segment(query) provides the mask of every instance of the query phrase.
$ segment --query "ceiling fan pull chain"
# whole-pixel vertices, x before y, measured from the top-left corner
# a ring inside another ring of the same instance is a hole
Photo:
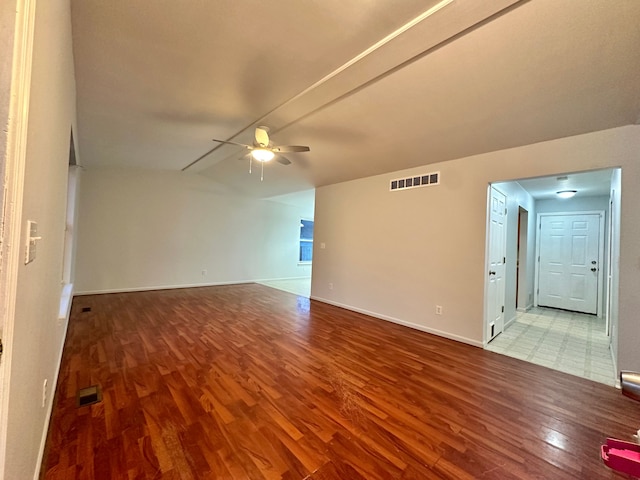
[[[249,172],[251,175],[252,171],[252,158],[253,157],[249,156],[250,160],[249,167]]]
[[[261,183],[263,180],[264,166],[264,162],[261,162]]]

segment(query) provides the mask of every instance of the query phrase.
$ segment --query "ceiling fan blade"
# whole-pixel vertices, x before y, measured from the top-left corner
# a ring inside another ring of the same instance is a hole
[[[247,148],[252,148],[251,146],[230,141],[221,140],[217,139],[212,139],[213,141],[221,143],[230,144]]]
[[[281,164],[284,165],[290,165],[292,162],[288,159],[287,158],[280,155],[279,154],[276,158],[276,161]]]
[[[264,126],[257,126],[255,132],[255,140],[256,144],[262,147],[268,147],[270,141],[268,133],[269,128]]]
[[[310,147],[306,146],[290,145],[286,146],[278,146],[271,149],[275,152],[306,152],[310,151]]]

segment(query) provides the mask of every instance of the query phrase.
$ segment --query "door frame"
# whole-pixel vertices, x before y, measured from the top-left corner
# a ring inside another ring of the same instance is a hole
[[[528,275],[528,271],[529,243],[528,239],[529,235],[529,216],[530,212],[522,206],[518,204],[518,227],[517,250],[516,260],[517,264],[516,270],[518,286],[516,293],[516,312],[525,312],[532,306],[528,288],[529,286],[527,281]],[[523,289],[523,286],[528,287]]]
[[[16,0],[16,14],[10,84],[0,86],[3,90],[8,87],[10,94],[9,117],[7,123],[7,143],[5,153],[4,187],[0,225],[0,291],[0,324],[4,347],[4,352],[0,361],[0,479],[4,478],[7,452],[8,410],[12,350],[19,266],[20,266],[22,212],[27,143],[35,18],[36,0]]]
[[[602,319],[603,313],[603,292],[604,270],[603,266],[604,258],[604,244],[605,234],[604,230],[605,224],[604,225],[605,210],[594,210],[592,211],[575,211],[553,212],[538,213],[536,220],[536,242],[535,267],[534,306],[538,307],[539,282],[541,221],[542,217],[557,216],[590,215],[599,215],[598,250],[598,277],[597,300],[597,317]]]

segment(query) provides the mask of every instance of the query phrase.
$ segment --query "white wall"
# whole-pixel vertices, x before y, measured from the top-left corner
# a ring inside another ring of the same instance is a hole
[[[5,479],[31,479],[37,474],[53,397],[52,393],[58,369],[67,322],[57,322],[61,289],[63,246],[65,222],[67,172],[70,127],[75,123],[75,87],[71,40],[69,0],[38,1],[36,10],[33,64],[22,219],[38,221],[38,232],[43,238],[38,244],[37,257],[33,263],[19,266],[15,321],[12,348],[5,353],[11,356],[11,364],[5,473]],[[50,383],[46,405],[41,405],[44,379]]]
[[[119,169],[89,169],[84,171],[80,188],[76,269],[76,292],[81,293],[133,290],[227,283],[308,276],[309,266],[298,266],[298,244],[302,209],[280,203],[235,195],[224,187],[203,176],[178,172]]]
[[[622,185],[621,170],[615,169],[612,176],[610,197],[612,201],[612,209],[611,214],[613,234],[611,238],[611,259],[612,263],[611,294],[610,302],[611,302],[610,320],[611,324],[611,333],[610,344],[614,361],[619,366],[621,364],[619,350],[619,337],[622,331],[626,334],[627,325],[633,322],[633,317],[625,319],[623,330],[620,326],[621,321],[619,296],[620,290],[620,236],[622,219],[621,216],[621,189]],[[625,351],[625,366],[627,363],[626,357],[630,357],[630,353]],[[633,284],[626,286],[626,290],[633,289]],[[632,311],[628,306],[625,310],[629,315]],[[625,350],[629,348],[629,342],[625,341]],[[633,211],[634,206],[630,205],[626,209]],[[637,342],[637,336],[631,340]],[[637,370],[635,366],[632,369]]]
[[[507,232],[506,246],[505,293],[505,325],[514,320],[516,315],[516,286],[518,251],[518,236],[519,206],[528,211],[527,242],[521,247],[527,249],[526,254],[527,261],[521,265],[522,272],[521,279],[526,281],[520,283],[518,293],[522,298],[526,299],[525,306],[532,304],[535,278],[535,234],[536,212],[535,201],[531,195],[527,192],[516,182],[498,182],[492,185],[507,196],[507,218],[506,222]]]
[[[635,188],[640,178],[640,126],[634,125],[484,154],[318,188],[316,192],[315,242],[312,297],[408,324],[478,345],[483,343],[483,320],[487,187],[492,182],[609,167],[622,167],[622,193],[619,309],[620,319],[619,368],[640,370],[640,331],[637,327],[637,313],[640,309],[640,297],[636,292],[640,279],[640,217],[636,214],[640,201],[640,189]],[[389,193],[388,185],[392,177],[441,170],[441,185]],[[443,316],[435,315],[435,304],[443,305]],[[323,241],[326,249],[318,248]]]

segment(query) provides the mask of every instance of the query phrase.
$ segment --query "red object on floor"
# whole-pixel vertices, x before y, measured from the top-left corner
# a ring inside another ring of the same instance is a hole
[[[640,477],[640,445],[635,443],[609,438],[608,437],[606,444],[601,446],[601,456],[604,463],[609,467],[617,471],[629,474],[635,477]]]

